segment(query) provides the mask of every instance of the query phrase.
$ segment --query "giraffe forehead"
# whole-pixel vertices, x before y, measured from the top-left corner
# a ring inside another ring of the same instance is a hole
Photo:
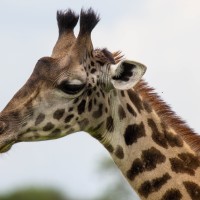
[[[56,59],[48,57],[44,57],[39,60],[36,65],[32,75],[31,75],[30,79],[46,82],[50,82],[50,84],[53,82],[58,81],[62,81],[62,79],[66,79],[72,82],[80,80],[82,82],[86,82],[86,76],[89,83],[96,84],[98,79],[102,79],[101,82],[109,82],[109,66],[114,63],[114,58],[111,53],[107,50],[103,49],[96,49],[98,50],[94,50],[94,52],[90,53],[86,53],[85,55],[80,62],[72,55],[69,54],[64,57],[61,59]]]

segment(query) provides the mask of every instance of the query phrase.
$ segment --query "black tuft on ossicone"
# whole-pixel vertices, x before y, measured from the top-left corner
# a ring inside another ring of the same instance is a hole
[[[77,23],[79,18],[79,15],[78,15],[73,11],[70,9],[69,9],[65,11],[57,11],[57,20],[59,31],[59,35],[60,35],[64,32],[69,30],[73,30]]]
[[[91,33],[91,32],[96,25],[99,21],[100,19],[99,15],[96,14],[92,8],[87,9],[89,10],[83,10],[83,9],[81,10],[80,21],[80,34]]]

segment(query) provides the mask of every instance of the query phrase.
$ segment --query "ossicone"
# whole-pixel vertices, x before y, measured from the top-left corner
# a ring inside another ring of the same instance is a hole
[[[81,10],[80,19],[80,34],[91,33],[91,32],[99,21],[100,21],[100,18],[98,14],[94,12],[95,11],[91,8],[87,9],[89,10],[85,10],[83,9]]]
[[[73,30],[77,23],[79,18],[79,15],[78,15],[73,11],[70,9],[69,9],[65,11],[57,11],[57,21],[59,30],[59,34],[60,36],[63,32]]]

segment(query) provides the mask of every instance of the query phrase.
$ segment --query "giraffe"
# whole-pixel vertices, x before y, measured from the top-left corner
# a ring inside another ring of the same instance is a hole
[[[91,32],[101,18],[91,8],[87,10],[81,10],[80,17],[80,31],[76,38],[73,31],[79,19],[79,15],[69,9],[65,11],[57,11],[57,18],[59,35],[50,57],[43,57],[39,59],[30,77],[23,87],[17,92],[0,114],[0,153],[7,152],[16,142],[48,140],[55,139],[80,131],[85,131],[98,140],[109,152],[114,161],[126,179],[142,200],[200,200],[200,165],[199,156],[200,148],[199,144],[200,140],[198,135],[186,125],[154,91],[142,78],[147,68],[143,64],[133,61],[124,59],[119,51],[112,53],[106,49],[94,49],[91,38]]]

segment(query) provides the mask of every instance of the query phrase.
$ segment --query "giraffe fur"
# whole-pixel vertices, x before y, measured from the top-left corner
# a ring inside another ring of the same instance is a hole
[[[91,32],[100,20],[99,16],[91,8],[87,10],[81,10],[80,17],[80,30],[77,38],[73,31],[79,19],[79,15],[69,9],[57,13],[59,36],[50,57],[44,57],[38,60],[32,74],[26,83],[14,96],[0,114],[0,153],[7,152],[16,142],[48,140],[60,138],[79,131],[85,131],[98,140],[109,152],[114,161],[131,186],[138,194],[142,200],[200,200],[200,183],[199,136],[182,121],[155,93],[142,78],[147,68],[143,64],[130,60],[125,60],[119,51],[112,53],[106,48],[93,48],[91,37]]]

